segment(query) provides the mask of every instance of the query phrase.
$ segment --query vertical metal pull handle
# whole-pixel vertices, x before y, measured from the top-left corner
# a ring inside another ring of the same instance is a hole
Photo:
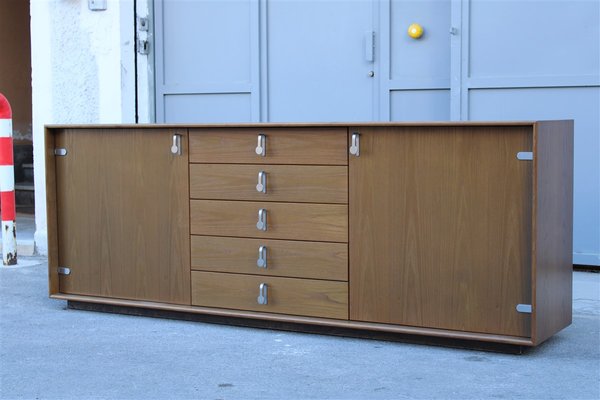
[[[268,285],[265,283],[261,283],[259,286],[259,295],[257,299],[258,304],[263,305],[269,304],[268,303]]]
[[[179,134],[174,134],[172,138],[171,154],[176,155],[180,155],[182,154],[181,143],[181,135]]]
[[[259,246],[257,263],[257,267],[266,269],[267,267],[267,247],[265,246]]]
[[[257,146],[255,150],[257,155],[264,157],[266,156],[266,136],[263,134],[259,134],[258,137],[258,142]]]
[[[265,209],[260,209],[258,212],[258,221],[256,225],[257,229],[263,231],[267,231],[267,210]]]
[[[349,150],[350,154],[351,154],[357,157],[360,155],[360,134],[358,133],[353,133],[351,139],[351,145]]]
[[[266,194],[267,190],[267,185],[266,178],[267,180],[266,174],[263,170],[258,173],[258,182],[256,186],[256,189],[258,192]]]

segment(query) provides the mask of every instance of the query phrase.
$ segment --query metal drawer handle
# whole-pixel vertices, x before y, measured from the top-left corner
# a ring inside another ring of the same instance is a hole
[[[263,170],[258,173],[258,182],[256,186],[256,189],[258,192],[266,194],[267,190],[267,185],[266,178],[267,180],[266,174]]]
[[[268,303],[268,285],[265,283],[261,283],[259,286],[259,295],[257,299],[258,304],[263,305],[269,304]]]
[[[360,154],[360,134],[358,133],[353,133],[351,139],[351,145],[349,150],[350,154],[356,156],[357,158]]]
[[[258,144],[255,150],[257,155],[264,157],[266,156],[266,136],[263,134],[259,134],[258,137]]]
[[[265,209],[260,209],[258,212],[258,221],[256,225],[257,229],[263,231],[267,231],[267,210]]]
[[[259,246],[257,263],[257,267],[266,269],[267,267],[267,253],[268,251],[266,246]]]
[[[171,154],[176,155],[180,155],[182,154],[181,143],[181,135],[179,134],[174,134],[172,138]]]

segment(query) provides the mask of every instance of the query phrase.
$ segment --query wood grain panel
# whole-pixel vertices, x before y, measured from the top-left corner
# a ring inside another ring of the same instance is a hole
[[[572,307],[573,203],[573,120],[565,121],[537,122],[534,140],[534,162],[535,190],[534,207],[535,212],[534,257],[534,342],[538,344],[570,324],[572,320]]]
[[[208,271],[305,278],[347,281],[348,273],[348,244],[258,239],[235,238],[203,236],[191,236],[191,261],[192,269]],[[267,268],[257,268],[258,250],[260,246],[267,246]]]
[[[191,200],[190,204],[191,216],[191,233],[197,235],[246,237],[280,239],[337,242],[348,242],[348,205],[257,202],[234,201]],[[258,212],[261,208],[267,210],[268,230],[264,231],[257,230]]]
[[[518,313],[515,308],[518,303],[531,304],[531,233],[532,163],[515,159],[518,151],[532,151],[532,126],[491,127],[361,128],[361,154],[350,159],[350,278],[350,319],[415,326],[526,337],[531,336],[530,315]]]
[[[58,132],[55,137],[56,146],[67,148],[68,155],[56,158],[56,181],[59,264],[71,268],[71,275],[60,277],[60,292],[67,293],[190,304],[188,157],[186,150],[182,156],[173,156],[170,151],[173,131],[133,129],[74,129]],[[182,135],[183,150],[187,149],[187,131],[177,130]]]
[[[329,203],[348,204],[348,174],[346,166],[304,166],[272,165],[241,165],[219,164],[190,164],[190,197],[196,199],[246,200],[263,201]],[[266,193],[257,192],[258,175],[261,171],[265,172],[267,184]]]
[[[192,305],[245,310],[340,319],[348,319],[348,284],[344,282],[274,277],[192,271]],[[258,304],[259,286],[262,282],[268,285],[268,304],[264,305]]]
[[[346,128],[258,128],[190,129],[190,161],[201,163],[266,164],[306,164],[329,165],[347,165]],[[266,157],[258,156],[255,151],[259,134],[266,134]]]
[[[49,295],[59,293],[60,289],[59,284],[59,276],[57,270],[59,266],[58,232],[57,209],[56,176],[56,168],[54,151],[55,147],[55,131],[47,128],[45,130],[45,152],[46,186],[46,205],[47,225],[48,247],[48,265],[49,287]]]

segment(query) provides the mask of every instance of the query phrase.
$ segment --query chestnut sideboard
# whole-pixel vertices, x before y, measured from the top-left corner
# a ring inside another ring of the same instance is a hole
[[[46,126],[46,178],[49,251],[49,296],[72,301],[290,323],[530,346],[537,345],[571,323],[572,293],[572,211],[573,121],[510,122],[186,125]]]

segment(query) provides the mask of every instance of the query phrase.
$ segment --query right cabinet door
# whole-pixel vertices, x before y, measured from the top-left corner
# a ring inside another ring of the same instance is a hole
[[[349,134],[360,133],[360,156],[350,156],[349,171],[349,194],[350,320],[527,337],[531,335],[531,315],[517,312],[516,304],[531,304],[532,161],[519,161],[516,156],[520,151],[532,151],[532,126],[431,126],[427,127],[379,127],[350,129]]]

